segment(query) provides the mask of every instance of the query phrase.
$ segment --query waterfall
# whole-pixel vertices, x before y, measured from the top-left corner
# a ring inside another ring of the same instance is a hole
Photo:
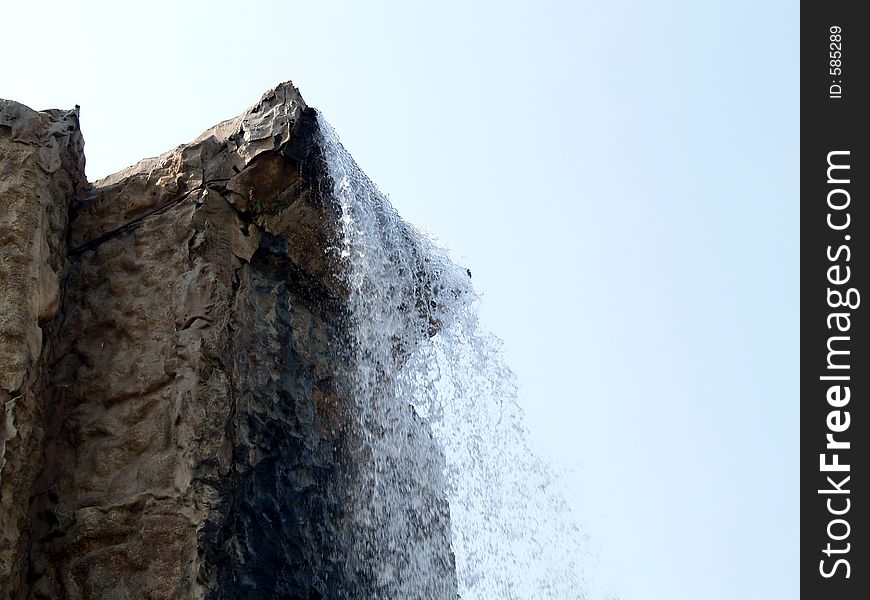
[[[519,598],[585,598],[580,563],[585,553],[582,537],[562,497],[554,491],[550,471],[530,450],[516,394],[515,377],[501,357],[498,340],[482,329],[477,320],[477,300],[467,271],[451,262],[445,250],[404,221],[352,160],[329,125],[319,116],[321,143],[333,188],[330,194],[340,216],[339,244],[333,250],[343,264],[340,277],[347,294],[349,335],[347,365],[343,383],[350,401],[351,439],[347,449],[354,467],[348,476],[350,496],[346,510],[347,546],[354,555],[347,560],[348,574],[360,580],[373,598]]]

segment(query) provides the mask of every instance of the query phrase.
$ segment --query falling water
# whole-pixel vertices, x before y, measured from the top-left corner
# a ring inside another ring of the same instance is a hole
[[[345,376],[354,434],[349,450],[357,466],[351,475],[347,541],[353,555],[346,569],[363,583],[372,598],[455,598],[457,593],[466,600],[497,598],[585,598],[579,562],[583,554],[583,540],[562,497],[554,491],[549,470],[529,449],[513,375],[500,356],[499,341],[479,327],[476,310],[478,302],[466,270],[451,263],[445,251],[402,220],[350,157],[329,125],[320,118],[322,143],[340,219],[340,246],[335,249],[344,263],[343,284],[348,292],[351,365]]]

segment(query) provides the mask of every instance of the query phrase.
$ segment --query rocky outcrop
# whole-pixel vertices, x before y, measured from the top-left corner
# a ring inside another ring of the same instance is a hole
[[[0,104],[0,188],[2,237],[0,383],[5,412],[0,417],[0,586],[3,598],[368,598],[365,575],[348,569],[346,489],[355,457],[348,453],[348,399],[338,380],[353,360],[346,352],[346,291],[341,272],[337,223],[340,216],[318,134],[318,118],[291,84],[281,84],[242,115],[204,132],[197,140],[87,186],[83,176],[83,156],[76,111],[36,113],[12,102]],[[452,565],[445,505],[438,544],[446,565]]]
[[[50,346],[56,330],[56,315],[62,300],[62,288],[68,265],[66,235],[69,203],[81,194],[85,187],[83,145],[78,122],[78,110],[36,112],[18,103],[0,99],[0,405],[0,547],[0,588],[8,593],[21,588],[31,540],[29,499],[34,482],[42,467],[47,403],[47,366],[52,360]]]

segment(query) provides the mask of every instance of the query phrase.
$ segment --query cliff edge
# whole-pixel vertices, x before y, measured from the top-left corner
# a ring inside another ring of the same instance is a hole
[[[347,323],[347,278],[342,276],[340,217],[317,116],[290,82],[278,86],[240,116],[214,126],[194,141],[91,184],[86,181],[78,110],[36,112],[11,101],[0,100],[0,401],[0,597],[9,599],[224,598],[386,598],[348,556],[354,518],[346,501],[360,457],[353,452],[353,403],[341,379],[354,365]],[[439,558],[429,576],[438,580],[438,597],[457,597],[446,500],[436,486],[418,491],[424,503],[439,505],[437,523],[427,527],[426,542]],[[429,435],[413,442],[438,455]]]

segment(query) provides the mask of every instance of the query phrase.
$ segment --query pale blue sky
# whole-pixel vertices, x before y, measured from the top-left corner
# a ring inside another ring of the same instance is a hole
[[[798,597],[798,57],[798,2],[647,2],[619,0],[608,2],[270,2],[26,3],[2,1],[0,94],[37,108],[81,106],[91,179],[196,137],[204,128],[240,112],[279,81],[292,79],[310,104],[322,110],[365,171],[381,186],[404,217],[438,237],[474,275],[486,324],[504,340],[509,361],[517,374],[533,440],[559,467],[574,467],[567,484],[599,561],[589,567],[600,584],[623,600],[784,600]]]

